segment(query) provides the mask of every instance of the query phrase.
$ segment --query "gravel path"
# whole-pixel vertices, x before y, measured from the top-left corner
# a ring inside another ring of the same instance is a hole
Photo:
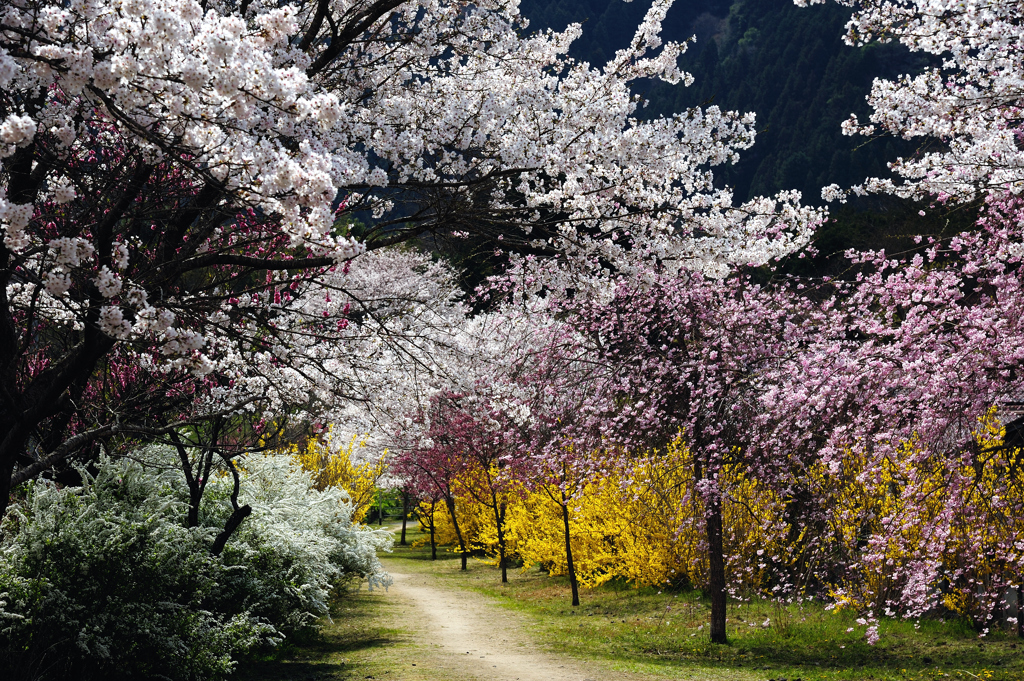
[[[433,667],[438,680],[486,679],[490,681],[607,681],[639,678],[634,675],[626,675],[544,651],[532,644],[527,633],[529,624],[519,615],[499,606],[486,596],[467,590],[455,590],[442,587],[430,574],[405,574],[393,571],[394,565],[387,565],[395,581],[387,596],[395,600],[402,627],[413,637],[413,642],[429,650],[417,664]]]

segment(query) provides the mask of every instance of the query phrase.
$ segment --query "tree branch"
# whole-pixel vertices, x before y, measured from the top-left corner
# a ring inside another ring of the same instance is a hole
[[[192,419],[180,420],[162,427],[157,428],[131,425],[109,424],[75,435],[64,442],[51,453],[30,465],[20,469],[11,475],[11,487],[18,485],[61,462],[75,450],[106,435],[129,434],[162,435],[171,434],[181,427],[212,418],[229,415],[247,404],[257,401],[259,398],[251,398],[240,403],[214,413]]]
[[[356,14],[352,19],[331,41],[328,47],[307,69],[307,76],[312,77],[316,75],[340,54],[356,38],[383,16],[402,4],[406,0],[378,0],[369,7],[363,11]]]

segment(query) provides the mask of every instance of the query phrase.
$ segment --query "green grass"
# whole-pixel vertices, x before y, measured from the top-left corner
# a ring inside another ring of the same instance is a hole
[[[536,570],[510,571],[510,583],[502,586],[498,570],[484,560],[472,559],[467,573],[460,572],[457,554],[440,550],[438,562],[430,562],[427,548],[398,547],[384,562],[396,572],[433,574],[439,586],[482,592],[523,616],[525,633],[545,649],[581,660],[601,661],[615,669],[653,678],[814,681],[978,679],[996,681],[1024,681],[1024,641],[998,632],[982,640],[963,622],[922,621],[917,629],[909,622],[883,620],[879,645],[867,646],[853,615],[831,613],[816,605],[782,608],[766,603],[730,603],[728,646],[711,645],[706,633],[707,605],[694,593],[673,593],[615,583],[581,593],[582,606],[572,609],[567,580],[543,574]],[[432,642],[416,642],[404,626],[402,608],[386,592],[361,590],[339,596],[318,635],[290,641],[279,650],[243,664],[232,678],[247,681],[394,679],[421,681],[439,679]]]
[[[917,629],[912,622],[885,620],[880,624],[881,640],[876,646],[867,645],[853,614],[833,613],[816,604],[783,608],[767,602],[730,603],[728,618],[729,645],[712,645],[707,636],[708,607],[695,592],[672,593],[622,584],[611,584],[581,592],[582,605],[572,609],[567,579],[547,576],[536,570],[510,572],[510,583],[502,586],[497,569],[481,560],[471,560],[469,572],[461,573],[454,553],[439,553],[439,561],[431,563],[427,548],[398,547],[388,561],[396,571],[434,573],[442,584],[452,588],[469,588],[498,598],[504,606],[524,614],[532,624],[528,632],[545,648],[579,658],[603,660],[622,670],[672,678],[702,677],[713,678],[859,681],[863,680],[954,679],[987,679],[1005,681],[1024,679],[1024,640],[996,632],[983,640],[965,623],[922,620]]]
[[[395,625],[397,618],[386,594],[379,591],[370,593],[364,590],[347,592],[335,599],[331,607],[330,618],[324,618],[318,633],[302,636],[286,642],[277,649],[265,651],[242,663],[231,678],[240,681],[311,681],[321,679],[348,679],[387,678],[393,668],[409,665],[406,658],[417,654],[403,630]]]

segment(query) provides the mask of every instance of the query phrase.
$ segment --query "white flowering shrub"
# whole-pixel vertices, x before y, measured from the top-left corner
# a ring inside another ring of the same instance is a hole
[[[311,487],[310,473],[304,471],[287,456],[265,456],[246,460],[244,464],[243,489],[244,501],[254,509],[227,545],[222,556],[225,565],[251,568],[233,572],[224,585],[223,595],[271,621],[284,632],[305,626],[327,612],[329,596],[334,585],[356,577],[366,579],[370,588],[390,585],[390,580],[377,558],[377,550],[390,550],[393,538],[385,531],[374,531],[351,522],[354,508],[345,492],[336,488],[317,491]],[[225,476],[210,487],[203,520],[221,526],[232,510],[228,502],[231,479]]]
[[[148,468],[136,462],[103,460],[96,475],[83,474],[83,486],[63,489],[43,481],[32,483],[23,502],[10,509],[0,533],[0,669],[7,670],[4,679],[172,678],[189,680],[221,677],[232,669],[235,657],[258,645],[275,644],[295,628],[308,625],[324,612],[332,588],[343,578],[366,577],[373,587],[388,580],[376,558],[376,550],[390,546],[385,534],[353,526],[348,501],[336,493],[309,491],[307,476],[280,459],[268,457],[247,463],[240,495],[254,509],[218,557],[209,549],[220,528],[214,523],[228,516],[229,479],[211,481],[211,493],[199,527],[185,528],[187,507],[179,473],[170,467]]]

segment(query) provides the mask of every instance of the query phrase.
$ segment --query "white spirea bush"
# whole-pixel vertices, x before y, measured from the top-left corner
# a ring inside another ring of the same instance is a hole
[[[336,488],[319,491],[312,489],[310,476],[287,457],[267,456],[245,460],[241,503],[248,503],[254,509],[224,550],[224,562],[229,565],[252,566],[257,569],[238,572],[235,581],[241,581],[240,595],[250,597],[252,611],[289,629],[305,626],[327,612],[332,586],[343,580],[357,577],[366,579],[370,588],[389,585],[391,581],[377,558],[376,551],[390,549],[392,541],[389,533],[360,527],[352,522],[353,507],[346,493]],[[213,509],[207,511],[211,516],[225,518],[231,513],[227,502],[232,478],[225,477],[215,482],[208,506],[214,505],[218,496],[222,499],[220,513]]]
[[[7,679],[167,678],[178,679],[218,678],[231,671],[236,657],[258,645],[274,644],[299,627],[307,626],[326,611],[330,590],[343,579],[364,577],[374,586],[389,583],[375,553],[390,546],[386,533],[361,528],[351,523],[351,507],[343,493],[310,491],[308,476],[281,458],[264,457],[246,463],[239,500],[254,508],[218,558],[209,549],[229,513],[230,476],[212,481],[200,526],[185,528],[187,506],[180,474],[170,466],[154,467],[127,460],[103,460],[94,476],[83,472],[83,486],[62,488],[41,480],[32,484],[24,501],[6,515],[0,536],[0,665]],[[167,453],[150,447],[143,458],[168,463]]]

